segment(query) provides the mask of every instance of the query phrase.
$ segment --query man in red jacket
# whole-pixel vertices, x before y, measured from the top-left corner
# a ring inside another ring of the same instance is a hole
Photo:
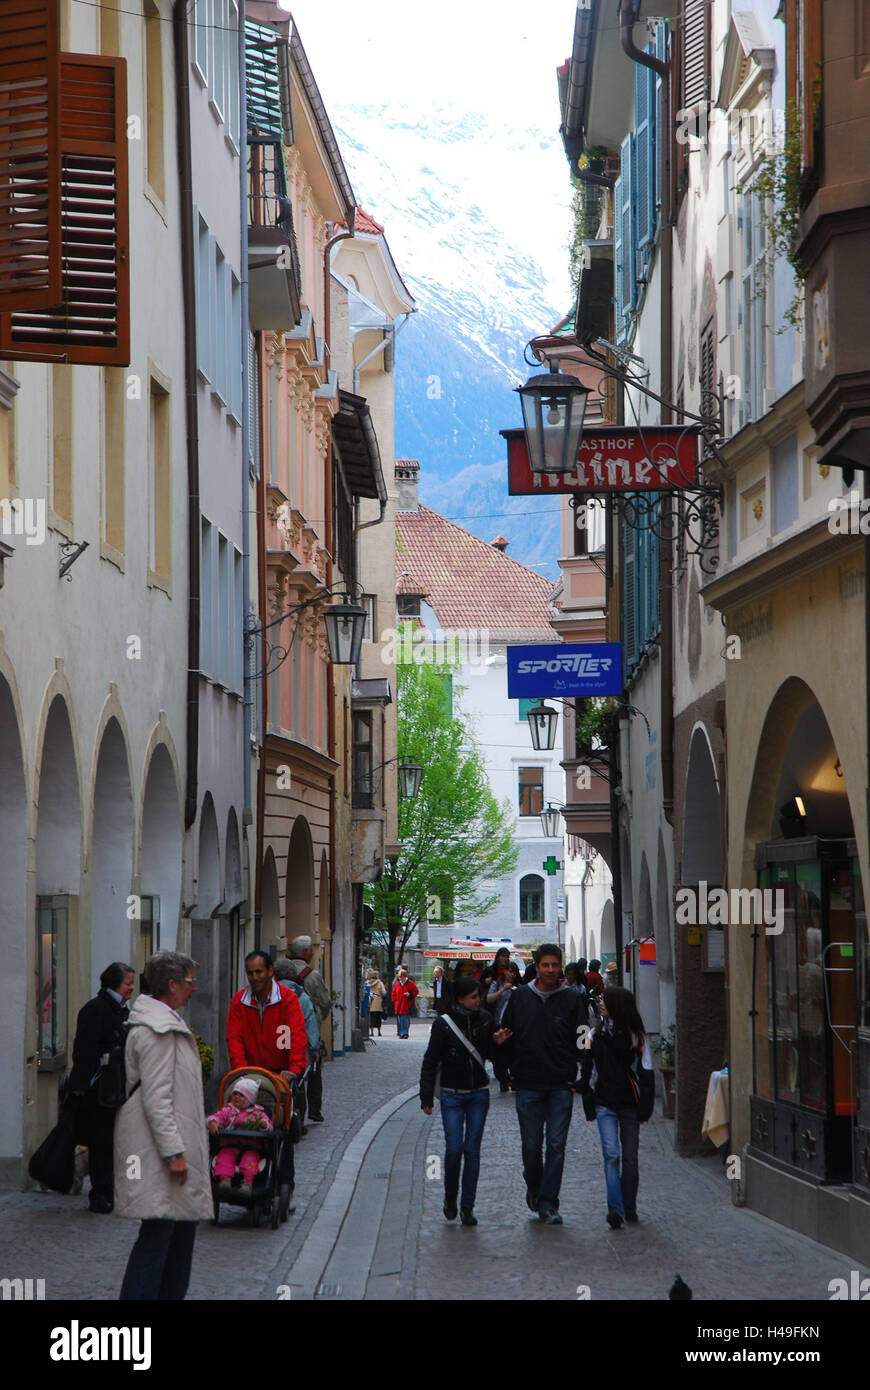
[[[270,955],[263,951],[254,951],[246,957],[245,964],[248,986],[233,997],[229,1009],[226,1035],[231,1069],[248,1066],[265,1068],[280,1075],[285,1081],[292,1082],[302,1075],[306,1064],[307,1037],[304,1016],[296,995],[292,990],[274,980],[274,967]]]

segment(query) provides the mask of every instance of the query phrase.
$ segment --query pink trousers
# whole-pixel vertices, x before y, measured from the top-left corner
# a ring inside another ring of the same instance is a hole
[[[245,1181],[252,1182],[258,1172],[261,1155],[255,1150],[247,1150],[240,1152],[239,1148],[231,1147],[220,1148],[215,1158],[214,1165],[214,1173],[217,1178],[232,1178],[235,1174],[237,1163]]]

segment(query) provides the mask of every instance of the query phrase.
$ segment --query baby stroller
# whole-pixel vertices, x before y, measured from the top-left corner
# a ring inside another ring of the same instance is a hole
[[[221,1202],[243,1207],[249,1211],[249,1224],[256,1228],[265,1214],[270,1215],[272,1230],[287,1219],[292,1199],[292,1154],[291,1127],[293,1116],[293,1091],[286,1081],[279,1076],[262,1068],[252,1066],[233,1069],[222,1078],[219,1091],[219,1109],[232,1094],[234,1082],[242,1076],[256,1077],[261,1081],[258,1101],[271,1119],[274,1127],[272,1131],[221,1130],[215,1135],[209,1134],[209,1149],[214,1213],[213,1224],[219,1224]],[[251,1195],[247,1196],[238,1191],[242,1181],[240,1173],[233,1177],[230,1195],[219,1196],[219,1180],[213,1175],[213,1163],[219,1149],[230,1135],[236,1144],[259,1151],[262,1156],[260,1169],[253,1181]]]

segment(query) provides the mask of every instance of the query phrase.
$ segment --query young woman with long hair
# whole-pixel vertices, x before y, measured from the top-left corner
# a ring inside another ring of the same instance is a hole
[[[621,987],[607,986],[601,1004],[601,1021],[589,1036],[582,1062],[580,1088],[587,1120],[597,1120],[605,1169],[608,1224],[616,1231],[626,1222],[637,1222],[638,1162],[639,1127],[652,1113],[654,1094],[653,1065],[644,1025],[632,993]]]

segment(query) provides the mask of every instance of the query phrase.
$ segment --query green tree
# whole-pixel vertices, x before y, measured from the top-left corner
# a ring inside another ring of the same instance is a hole
[[[445,922],[488,914],[498,902],[498,893],[485,893],[482,884],[512,871],[517,861],[512,813],[507,805],[499,805],[490,791],[483,761],[463,720],[450,716],[445,698],[445,672],[425,662],[398,666],[398,744],[402,757],[421,764],[423,775],[418,797],[399,803],[399,838],[403,850],[382,879],[365,891],[374,913],[374,928],[386,941],[390,979],[414,929],[425,920]]]

